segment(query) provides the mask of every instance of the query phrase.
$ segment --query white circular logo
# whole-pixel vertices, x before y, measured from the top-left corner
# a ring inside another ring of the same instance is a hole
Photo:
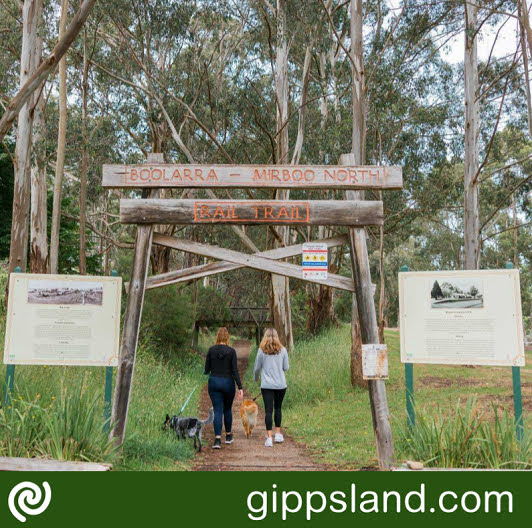
[[[36,483],[25,481],[16,485],[11,491],[8,498],[8,502],[9,508],[14,517],[21,522],[26,522],[26,517],[20,511],[28,515],[39,515],[45,511],[49,505],[51,500],[51,489],[48,482],[43,482],[42,486],[44,490],[44,498],[42,498],[42,493],[41,489]],[[40,502],[41,504],[37,507]]]

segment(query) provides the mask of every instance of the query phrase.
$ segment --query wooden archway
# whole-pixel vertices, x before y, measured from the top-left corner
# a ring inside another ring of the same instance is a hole
[[[112,413],[113,428],[111,435],[118,444],[123,442],[126,429],[130,395],[145,290],[246,267],[320,284],[353,292],[359,319],[362,345],[375,345],[379,343],[377,323],[364,226],[383,224],[383,202],[360,200],[355,192],[364,189],[402,189],[402,172],[400,167],[354,166],[352,155],[343,155],[339,166],[193,165],[165,164],[161,154],[148,155],[147,163],[133,166],[107,165],[103,167],[103,188],[142,189],[142,199],[122,199],[120,205],[120,222],[137,226],[132,272],[129,284]],[[349,243],[353,273],[352,279],[329,273],[325,280],[304,279],[299,266],[280,260],[301,253],[302,244],[249,254],[154,233],[155,224],[294,225],[307,226],[311,225],[348,226],[348,234],[323,240],[331,248]],[[213,191],[217,188],[259,188],[312,190],[317,189],[345,189],[348,200],[325,201],[311,200],[218,200]],[[379,466],[388,469],[393,462],[393,445],[384,379],[370,379],[368,383],[371,409]],[[147,278],[152,243],[201,255],[219,261]],[[159,188],[206,188],[212,198],[208,200],[160,199],[158,193]]]

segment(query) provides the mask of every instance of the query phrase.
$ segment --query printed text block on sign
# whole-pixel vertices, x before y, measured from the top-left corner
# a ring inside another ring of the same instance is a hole
[[[327,279],[328,265],[328,251],[327,244],[323,243],[304,243],[302,250],[302,271],[304,279],[320,279],[325,280]]]
[[[362,344],[362,355],[363,379],[369,380],[374,379],[389,379],[389,374],[387,352],[387,346],[384,344]]]

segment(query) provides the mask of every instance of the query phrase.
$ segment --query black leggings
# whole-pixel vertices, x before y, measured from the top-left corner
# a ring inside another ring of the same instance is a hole
[[[275,427],[281,427],[282,415],[282,403],[286,392],[286,388],[282,389],[267,389],[263,388],[261,389],[265,411],[265,423],[267,432],[272,430],[272,412],[274,414]]]

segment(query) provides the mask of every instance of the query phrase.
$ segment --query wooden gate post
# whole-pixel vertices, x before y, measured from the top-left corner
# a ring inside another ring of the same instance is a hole
[[[378,327],[375,308],[366,239],[365,228],[349,227],[350,248],[357,309],[359,318],[359,324],[362,344],[375,344],[379,343]],[[368,380],[369,397],[379,465],[380,469],[389,469],[393,462],[394,451],[385,383],[383,380]],[[347,166],[352,160],[353,154],[341,155],[340,163]],[[357,191],[349,191],[353,193]]]
[[[137,229],[133,261],[125,312],[120,349],[119,363],[117,372],[111,421],[113,426],[110,436],[118,445],[122,444],[125,437],[131,389],[133,377],[146,281],[150,258],[152,237],[154,227],[152,223],[145,225],[138,225]],[[148,154],[147,163],[164,163],[163,154]],[[145,191],[146,197],[155,197],[156,191]]]

